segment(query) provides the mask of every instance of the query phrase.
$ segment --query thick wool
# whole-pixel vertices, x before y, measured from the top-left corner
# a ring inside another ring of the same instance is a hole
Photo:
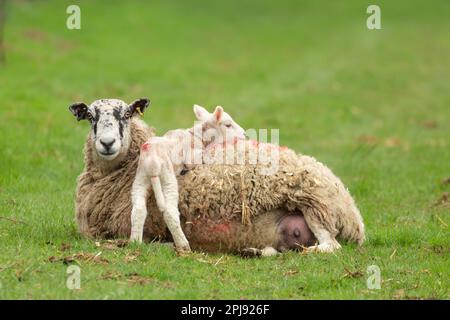
[[[282,150],[283,157],[277,172],[272,175],[261,175],[260,165],[200,165],[179,178],[180,193],[179,206],[183,229],[193,249],[209,251],[235,251],[248,247],[258,247],[275,246],[279,238],[277,234],[277,223],[284,214],[303,214],[309,225],[320,224],[334,236],[340,239],[356,242],[360,244],[364,241],[364,224],[351,196],[340,180],[325,166],[311,157],[298,155],[289,150]],[[140,146],[154,133],[141,121],[134,118],[131,127],[131,137],[130,148],[118,167],[113,169],[99,167],[96,163],[89,134],[85,147],[85,169],[78,179],[76,202],[76,216],[80,232],[88,237],[101,238],[129,237],[131,226],[131,188],[136,171]],[[171,240],[161,215],[157,208],[153,194],[152,192],[147,203],[148,215],[144,228],[144,240]]]
[[[344,240],[354,241],[360,244],[364,241],[364,226],[358,210],[355,205],[353,200],[338,178],[332,175],[331,171],[311,157],[299,156],[304,159],[303,166],[290,166],[284,165],[278,169],[277,174],[264,176],[259,173],[258,166],[201,166],[189,172],[180,182],[181,187],[179,204],[181,213],[190,224],[213,225],[218,221],[222,228],[234,221],[238,221],[241,225],[251,225],[253,220],[257,217],[273,210],[279,209],[293,213],[299,212],[303,213],[308,223],[318,223],[330,232],[332,236]],[[196,240],[197,232],[190,233],[187,229],[185,234],[193,247]]]
[[[133,119],[131,125],[131,139],[128,151],[117,168],[112,169],[99,166],[93,149],[90,132],[84,147],[85,163],[85,169],[78,178],[75,204],[76,218],[79,230],[83,235],[93,238],[104,238],[129,237],[131,222],[130,218],[132,206],[131,201],[131,188],[135,175],[138,163],[138,157],[141,145],[150,137],[154,135],[152,130],[143,122],[137,119]],[[149,211],[152,213],[146,221],[146,226],[152,226],[153,230],[152,234],[164,236],[166,228],[163,222],[162,216],[156,208],[156,204],[152,196],[149,200]]]

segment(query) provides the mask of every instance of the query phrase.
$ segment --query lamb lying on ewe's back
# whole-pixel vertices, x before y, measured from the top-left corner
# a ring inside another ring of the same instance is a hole
[[[190,252],[190,246],[182,230],[180,222],[180,214],[178,210],[178,185],[176,177],[180,174],[183,169],[191,169],[197,164],[203,164],[203,149],[208,147],[214,137],[214,142],[226,143],[238,139],[245,139],[245,132],[219,105],[211,115],[206,109],[194,104],[194,112],[199,122],[193,128],[172,130],[168,132],[162,137],[152,137],[142,145],[136,175],[131,192],[133,208],[131,215],[131,233],[130,240],[142,241],[143,229],[147,214],[147,199],[148,191],[152,186],[155,196],[156,202],[172,235],[176,249],[180,252]]]
[[[311,247],[324,253],[339,249],[338,239],[356,242],[360,245],[364,240],[364,225],[360,214],[351,196],[340,180],[325,166],[311,157],[296,154],[289,150],[280,150],[280,160],[277,172],[271,175],[262,174],[259,165],[199,165],[178,177],[179,193],[179,208],[182,228],[192,249],[208,251],[236,252],[253,246],[260,251],[267,247],[283,250],[291,248],[292,243],[297,241],[299,227],[292,227],[292,220],[303,217],[320,245]],[[76,195],[76,218],[79,230],[85,236],[99,238],[130,237],[131,223],[131,188],[136,174],[141,146],[153,135],[153,131],[138,117],[139,112],[144,112],[148,105],[148,99],[139,99],[129,105],[120,100],[105,99],[96,101],[89,106],[83,103],[76,103],[69,108],[78,120],[88,120],[92,125],[85,144],[85,167],[78,179]],[[156,239],[167,240],[171,239],[162,215],[151,192],[147,202],[147,208],[150,212],[145,222],[143,238],[147,241]]]

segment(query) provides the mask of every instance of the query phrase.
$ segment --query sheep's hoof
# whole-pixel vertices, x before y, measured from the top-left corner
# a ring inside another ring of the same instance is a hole
[[[309,253],[331,253],[341,248],[340,244],[336,242],[335,244],[333,243],[323,243],[318,245],[307,247],[304,251],[304,252]]]
[[[276,248],[270,247],[265,247],[261,252],[263,257],[267,257],[274,256],[279,254],[278,250],[274,249]]]
[[[132,243],[132,242],[141,243],[143,242],[143,231],[141,230],[137,230],[139,231],[132,230],[130,235],[129,242]]]
[[[142,239],[143,238],[137,237],[130,237],[129,242],[130,243],[137,243],[139,244],[143,242]]]
[[[178,256],[182,257],[190,255],[192,252],[190,248],[190,247],[179,248],[175,247],[175,251]]]
[[[252,258],[261,257],[262,255],[262,251],[261,249],[253,248],[245,248],[239,252],[242,257],[247,258]]]

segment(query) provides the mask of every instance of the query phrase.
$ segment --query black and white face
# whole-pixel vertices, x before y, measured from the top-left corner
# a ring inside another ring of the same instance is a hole
[[[129,105],[122,101],[117,99],[106,99],[96,100],[89,106],[83,103],[75,103],[68,108],[78,120],[88,120],[91,125],[91,134],[93,146],[99,157],[105,160],[110,161],[114,160],[123,150],[128,148],[130,140],[130,120],[135,114],[143,113],[150,103],[149,99],[143,98],[135,101]]]

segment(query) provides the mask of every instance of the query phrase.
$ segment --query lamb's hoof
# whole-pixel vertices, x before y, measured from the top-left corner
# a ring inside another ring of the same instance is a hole
[[[143,242],[141,237],[137,236],[132,236],[134,235],[130,236],[129,243],[137,243],[139,244]]]
[[[185,247],[179,248],[175,247],[175,251],[178,256],[183,257],[190,255],[192,252],[190,248],[191,247]]]
[[[245,248],[239,252],[242,257],[247,258],[252,258],[261,257],[262,255],[262,251],[261,249],[253,248]]]

